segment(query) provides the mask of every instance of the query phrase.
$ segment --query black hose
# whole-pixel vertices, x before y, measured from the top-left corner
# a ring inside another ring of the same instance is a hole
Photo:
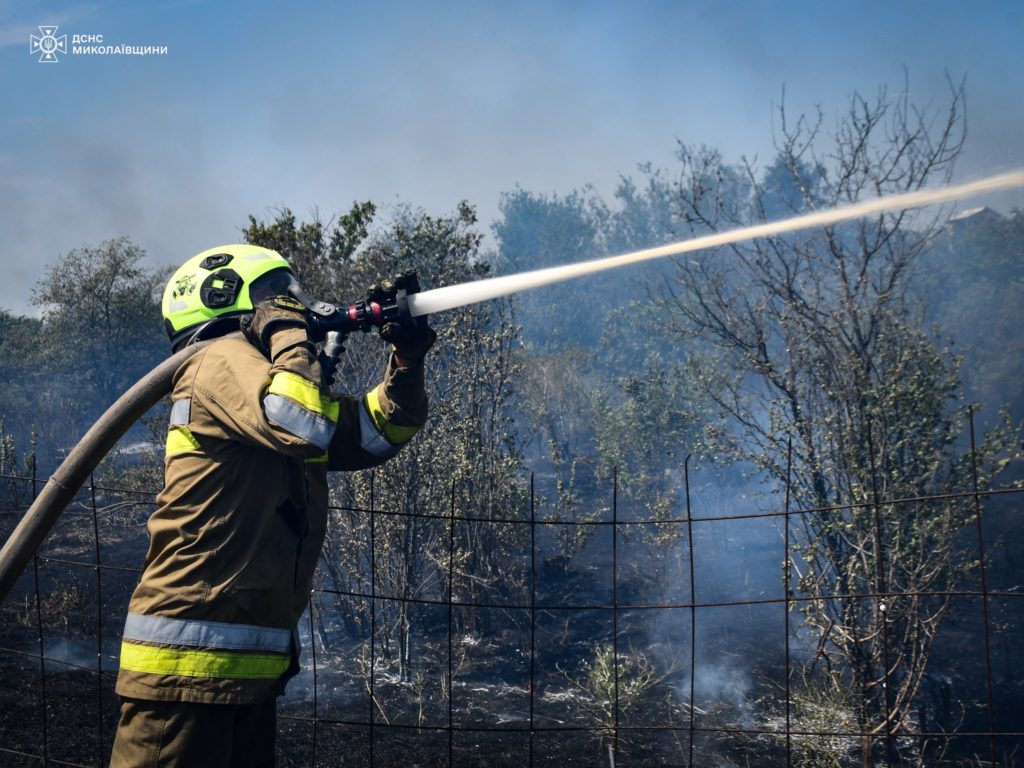
[[[185,360],[211,342],[207,341],[186,347],[161,363],[124,393],[90,428],[51,476],[38,496],[26,512],[0,551],[0,604],[5,599],[37,549],[86,479],[128,429],[165,395],[170,392],[174,374]]]

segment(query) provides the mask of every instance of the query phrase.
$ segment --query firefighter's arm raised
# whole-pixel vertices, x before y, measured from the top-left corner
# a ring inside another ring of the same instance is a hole
[[[340,406],[322,390],[315,346],[309,339],[302,307],[287,297],[276,297],[260,303],[250,320],[242,325],[245,339],[225,339],[212,345],[189,360],[178,375],[187,379],[192,398],[189,427],[200,444],[205,436],[219,440],[258,446],[303,459],[317,458],[325,454],[337,427]]]
[[[361,397],[345,397],[334,401],[322,387],[320,366],[300,308],[285,296],[259,303],[250,321],[242,325],[246,339],[226,339],[199,353],[182,368],[196,401],[191,408],[190,427],[200,441],[206,436],[225,441],[253,444],[303,459],[328,458],[329,470],[353,470],[376,466],[396,454],[426,421],[427,399],[424,389],[423,357],[437,336],[425,324],[417,330],[383,329],[381,336],[395,345],[382,382]]]
[[[355,470],[375,466],[394,456],[416,433],[426,421],[428,406],[424,385],[424,358],[438,336],[430,327],[425,316],[384,323],[380,330],[380,338],[393,346],[383,381],[361,398],[344,398],[338,425],[328,453],[328,470]],[[368,301],[386,302],[396,289],[419,290],[414,272],[406,272],[394,279],[372,286],[368,292]]]

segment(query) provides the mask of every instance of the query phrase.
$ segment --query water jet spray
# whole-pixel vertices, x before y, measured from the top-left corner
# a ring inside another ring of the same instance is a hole
[[[1024,169],[961,184],[900,194],[692,239],[620,255],[449,286],[402,296],[393,306],[366,301],[344,307],[316,301],[310,312],[330,317],[333,327],[323,329],[343,334],[452,309],[610,269],[762,237],[766,237],[838,223],[888,211],[920,207],[1004,189],[1024,186]],[[183,349],[153,370],[121,396],[88,431],[50,478],[0,551],[0,603],[4,600],[39,545],[87,477],[121,436],[151,407],[170,391],[172,377],[180,365],[209,341]]]
[[[1024,169],[967,183],[900,194],[729,231],[707,235],[666,245],[625,254],[444,287],[410,295],[407,300],[410,314],[414,317],[443,311],[606,270],[762,237],[766,237],[838,223],[888,211],[920,207],[1004,189],[1024,186]]]

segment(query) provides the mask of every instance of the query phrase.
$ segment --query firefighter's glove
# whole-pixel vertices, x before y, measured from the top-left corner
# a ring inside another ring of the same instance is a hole
[[[380,338],[394,345],[394,352],[401,367],[413,367],[419,364],[436,340],[437,334],[427,323],[425,318],[415,318],[408,324],[394,322],[385,324],[380,330]]]
[[[425,316],[414,318],[406,318],[398,322],[389,322],[380,327],[380,338],[394,345],[394,351],[401,367],[412,367],[421,363],[428,350],[432,347],[438,335],[429,325]],[[400,291],[404,291],[406,295],[417,293],[420,289],[416,272],[409,270],[397,275],[392,279],[379,281],[368,289],[367,301],[384,305],[393,302]]]
[[[414,270],[408,270],[394,276],[390,279],[384,279],[370,286],[367,291],[367,302],[375,302],[383,305],[394,300],[399,290],[404,290],[407,295],[420,292],[417,274]]]
[[[275,334],[288,329],[301,330],[304,340],[308,332],[308,317],[304,306],[293,298],[285,296],[277,296],[260,301],[252,314],[243,316],[240,321],[240,328],[247,339],[269,359],[273,360],[274,345],[273,340]]]

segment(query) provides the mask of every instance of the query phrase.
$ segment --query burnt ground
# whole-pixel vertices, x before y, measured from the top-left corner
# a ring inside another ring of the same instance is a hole
[[[5,684],[0,692],[0,747],[0,766],[18,768],[44,765],[44,754],[52,764],[105,766],[112,742],[118,704],[113,692],[113,677],[104,674],[101,691],[94,673],[62,670],[49,664],[45,677],[45,712],[38,660],[28,658],[12,663],[8,655],[0,666]],[[531,738],[527,732],[454,731],[450,739],[445,730],[374,726],[372,736],[370,727],[319,722],[283,716],[278,721],[278,765],[282,768],[310,768],[314,766],[369,766],[374,766],[413,768],[450,765],[492,768],[530,764]],[[572,732],[538,732],[532,737],[533,766],[590,766],[608,763],[604,746],[588,733]],[[686,733],[638,732],[622,738],[617,765],[685,766]]]

